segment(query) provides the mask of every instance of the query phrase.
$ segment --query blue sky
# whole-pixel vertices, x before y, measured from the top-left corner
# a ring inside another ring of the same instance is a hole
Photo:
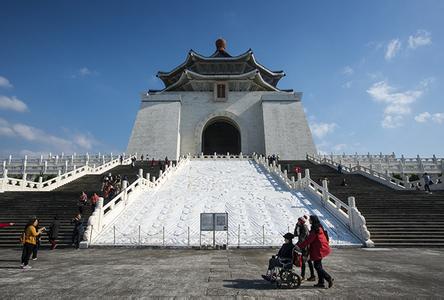
[[[208,56],[214,51],[214,41],[219,37],[226,38],[229,54],[237,55],[252,47],[258,61],[271,69],[284,70],[287,75],[279,84],[280,88],[291,88],[304,93],[303,100],[318,150],[326,152],[390,153],[429,156],[433,154],[444,156],[444,1],[248,1],[5,1],[0,1],[0,153],[78,152],[116,152],[125,150],[139,105],[139,92],[163,87],[155,75],[158,70],[168,71],[184,61],[189,48]]]

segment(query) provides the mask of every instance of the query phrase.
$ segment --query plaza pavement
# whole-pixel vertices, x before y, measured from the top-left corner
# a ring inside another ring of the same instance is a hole
[[[268,259],[276,250],[268,249],[246,250],[182,250],[135,248],[95,248],[83,250],[59,249],[53,251],[41,250],[37,261],[31,261],[32,270],[23,270],[18,267],[21,253],[20,249],[0,249],[0,299],[43,299],[98,298],[102,299],[117,298],[212,298],[260,298],[264,299],[277,298],[372,299],[379,298],[444,298],[443,272],[444,268],[444,249],[336,249],[324,262],[325,267],[335,279],[335,286],[330,289],[315,289],[312,282],[304,282],[298,290],[278,289],[261,279],[260,275],[265,271]]]

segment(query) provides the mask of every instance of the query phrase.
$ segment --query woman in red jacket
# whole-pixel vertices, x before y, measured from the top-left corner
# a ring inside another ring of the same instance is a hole
[[[322,263],[322,259],[330,254],[331,250],[329,246],[329,242],[322,226],[319,219],[316,215],[311,215],[309,219],[311,225],[311,229],[309,234],[307,238],[302,242],[297,244],[299,248],[303,249],[309,245],[309,252],[310,258],[313,262],[318,275],[318,282],[314,287],[325,287],[324,280],[328,281],[328,287],[332,288],[334,279],[323,269]]]

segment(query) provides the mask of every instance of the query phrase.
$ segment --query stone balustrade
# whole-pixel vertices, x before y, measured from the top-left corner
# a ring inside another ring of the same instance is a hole
[[[298,176],[297,180],[293,177],[289,180],[286,170],[282,171],[281,166],[274,161],[272,164],[268,164],[268,161],[265,157],[254,154],[253,159],[270,173],[274,175],[286,185],[290,189],[302,190],[310,192],[314,196],[313,199],[319,199],[321,205],[325,208],[340,221],[348,227],[363,243],[367,247],[373,247],[374,245],[370,238],[370,233],[367,229],[365,219],[356,207],[354,197],[349,197],[349,203],[346,204],[329,192],[328,189],[327,181],[324,179],[322,187],[310,178],[310,169],[305,169],[305,177],[302,178],[302,174],[298,172]]]
[[[115,218],[130,204],[136,199],[135,195],[144,190],[153,189],[163,184],[173,174],[187,163],[191,159],[188,155],[184,157],[181,157],[175,166],[171,161],[165,168],[164,172],[161,171],[159,176],[157,179],[153,176],[151,180],[149,179],[150,175],[149,173],[145,174],[145,179],[143,176],[143,170],[139,169],[139,178],[130,185],[128,187],[128,182],[124,181],[122,187],[122,191],[118,194],[105,205],[103,205],[103,198],[101,201],[96,207],[93,213],[88,220],[88,224],[84,234],[84,240],[82,243],[82,247],[88,247],[101,232],[114,221]]]
[[[59,155],[54,155],[50,154],[46,156],[41,155],[40,157],[30,157],[26,155],[23,157],[14,157],[10,155],[7,157],[0,158],[1,163],[0,166],[0,176],[7,170],[9,175],[20,175],[24,174],[35,175],[58,174],[58,170],[64,173],[75,170],[77,166],[92,165],[100,165],[118,158],[118,156],[112,153],[108,154],[88,154],[88,153],[81,155],[76,154],[66,155],[63,153]],[[125,154],[122,155],[125,159]]]
[[[327,159],[341,164],[341,165],[350,167],[357,166],[363,166],[381,173],[385,173],[387,170],[390,174],[397,173],[401,174],[410,173],[414,173],[418,174],[426,172],[433,174],[441,174],[444,170],[444,158],[438,158],[434,155],[431,157],[426,158],[418,156],[415,158],[406,158],[402,155],[398,159],[393,152],[391,155],[383,155],[382,153],[378,155],[357,155],[359,154],[351,155],[344,155],[346,154],[338,155],[314,155],[312,156],[322,160]]]
[[[424,185],[424,180],[420,178],[419,180],[414,181],[410,181],[408,176],[404,174],[402,175],[404,179],[399,179],[391,176],[391,174],[387,169],[382,173],[372,168],[371,164],[369,168],[360,164],[352,166],[351,164],[347,165],[343,165],[340,161],[335,161],[328,157],[311,156],[307,154],[307,160],[317,164],[323,164],[331,167],[337,169],[340,164],[343,172],[353,174],[359,174],[394,189],[401,190],[414,190],[418,188],[419,184]],[[430,173],[432,180],[435,184],[431,186],[431,190],[444,190],[444,180],[441,173],[437,174]],[[417,175],[417,168],[411,172]],[[418,175],[422,175],[420,171]]]
[[[11,191],[33,191],[40,192],[53,190],[63,185],[73,181],[85,175],[94,175],[101,174],[111,169],[120,164],[120,158],[116,158],[111,161],[105,162],[99,165],[94,165],[92,166],[88,165],[80,166],[79,168],[75,167],[74,170],[64,173],[60,170],[58,170],[57,176],[44,182],[42,176],[39,177],[38,182],[27,180],[27,173],[22,174],[22,179],[13,178],[8,176],[9,170],[5,169],[0,180],[0,192]],[[123,164],[130,164],[132,156],[130,156],[122,161]]]

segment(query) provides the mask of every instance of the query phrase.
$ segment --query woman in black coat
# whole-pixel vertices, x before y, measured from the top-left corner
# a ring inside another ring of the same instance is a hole
[[[51,244],[51,248],[49,249],[53,250],[57,247],[57,243],[56,241],[58,237],[59,227],[60,227],[60,223],[57,216],[55,216],[52,223],[51,222],[50,228],[48,234],[48,239]]]

